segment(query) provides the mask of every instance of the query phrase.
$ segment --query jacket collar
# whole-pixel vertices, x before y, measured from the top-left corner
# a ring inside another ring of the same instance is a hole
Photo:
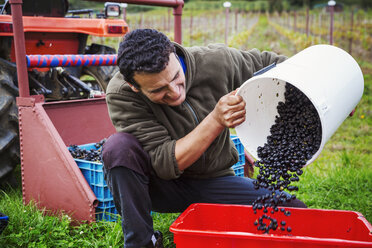
[[[176,54],[183,56],[184,58],[185,65],[187,69],[185,74],[186,94],[187,94],[192,85],[193,73],[191,72],[195,71],[195,66],[194,59],[191,53],[185,48],[179,44],[175,42],[172,43],[175,45],[176,50]]]

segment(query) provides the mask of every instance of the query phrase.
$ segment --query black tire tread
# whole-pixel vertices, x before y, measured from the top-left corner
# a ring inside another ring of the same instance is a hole
[[[15,168],[19,163],[20,156],[19,155],[19,141],[18,118],[18,109],[16,103],[16,98],[18,95],[18,89],[14,83],[16,79],[16,73],[15,65],[5,60],[0,59],[0,187],[4,180],[10,176]]]

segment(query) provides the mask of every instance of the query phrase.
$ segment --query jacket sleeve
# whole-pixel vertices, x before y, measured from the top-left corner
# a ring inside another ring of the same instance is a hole
[[[166,180],[177,178],[183,173],[178,169],[178,165],[174,154],[176,141],[172,140],[166,128],[157,121],[150,107],[146,103],[144,99],[136,93],[122,90],[119,92],[106,94],[106,99],[110,117],[117,131],[129,133],[135,136],[139,141],[145,150],[149,153],[154,170],[159,177]]]
[[[279,63],[283,61],[288,57],[285,56],[276,54],[276,53],[267,51],[261,52],[257,49],[253,49],[248,51],[242,51],[232,48],[229,49],[231,55],[232,63],[235,69],[234,78],[234,89],[238,87],[242,84],[247,80],[252,77],[255,72],[265,67],[270,65],[275,62],[275,63]]]

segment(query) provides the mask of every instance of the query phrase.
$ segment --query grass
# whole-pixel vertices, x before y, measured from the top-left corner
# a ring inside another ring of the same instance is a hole
[[[123,240],[120,222],[103,222],[88,224],[76,225],[72,225],[71,219],[68,215],[61,213],[57,215],[49,215],[47,210],[37,210],[35,203],[31,203],[26,206],[22,204],[22,195],[19,189],[0,193],[0,208],[2,212],[9,216],[9,225],[0,236],[0,247],[79,247],[123,247]]]
[[[361,212],[371,224],[372,220],[372,125],[372,64],[365,62],[359,61],[364,74],[365,88],[362,99],[358,105],[354,116],[346,119],[325,146],[321,154],[314,163],[306,167],[298,185],[300,189],[297,195],[302,200],[311,208],[349,210]],[[51,215],[45,210],[38,210],[33,202],[26,206],[22,204],[22,194],[20,189],[0,191],[0,211],[9,216],[10,222],[8,226],[0,236],[0,247],[123,247],[123,237],[120,222],[113,223],[101,222],[76,226],[71,224],[71,219],[65,214]],[[262,50],[271,50],[289,56],[293,55],[295,48],[291,41],[283,37],[268,25],[265,17],[261,16],[254,29],[250,34],[245,43],[239,43],[239,48],[246,49],[256,47]],[[176,247],[173,243],[173,235],[169,231],[169,227],[179,214],[164,214],[154,213],[154,229],[163,231],[165,247]]]
[[[123,247],[123,237],[121,225],[121,221],[113,222],[108,222],[104,221],[95,223],[77,225],[73,224],[71,218],[67,215],[62,213],[50,215],[47,210],[38,210],[34,201],[27,205],[22,205],[22,195],[20,189],[9,189],[5,191],[0,191],[0,210],[9,217],[9,223],[7,227],[0,236],[0,247],[4,248],[21,247],[35,248],[52,247],[78,247],[82,248],[103,247]],[[165,247],[173,247],[173,236],[168,230],[170,225],[178,216],[178,214],[167,214],[153,213],[154,225],[155,230],[160,230],[164,235],[164,243]]]
[[[366,166],[359,167],[354,163],[352,161],[352,156],[346,152],[339,153],[339,161],[335,162],[329,162],[325,169],[323,164],[319,162],[314,163],[307,168],[299,184],[300,190],[298,197],[305,202],[310,208],[335,209],[349,210],[362,212],[362,213],[370,222],[372,218],[372,203],[371,199],[372,191],[372,170]]]

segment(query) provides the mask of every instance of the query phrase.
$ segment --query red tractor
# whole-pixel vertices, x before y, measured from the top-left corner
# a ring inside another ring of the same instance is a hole
[[[113,3],[105,4],[105,11],[96,15],[96,18],[90,18],[93,14],[93,10],[74,10],[68,11],[68,0],[23,0],[23,21],[25,40],[26,54],[52,55],[59,54],[116,54],[115,48],[93,43],[87,45],[88,35],[107,37],[121,37],[128,31],[128,27],[124,20],[110,18],[120,16],[120,5]],[[15,184],[13,173],[14,168],[20,163],[19,147],[18,114],[16,99],[18,95],[18,84],[15,60],[15,54],[12,19],[9,1],[5,0],[0,7],[0,186],[5,183]],[[39,68],[29,68],[28,72],[30,95],[37,95],[47,101],[52,101],[89,98],[98,91],[103,92],[114,73],[119,69],[115,66],[79,66],[81,67]],[[84,18],[80,15],[89,16]]]

